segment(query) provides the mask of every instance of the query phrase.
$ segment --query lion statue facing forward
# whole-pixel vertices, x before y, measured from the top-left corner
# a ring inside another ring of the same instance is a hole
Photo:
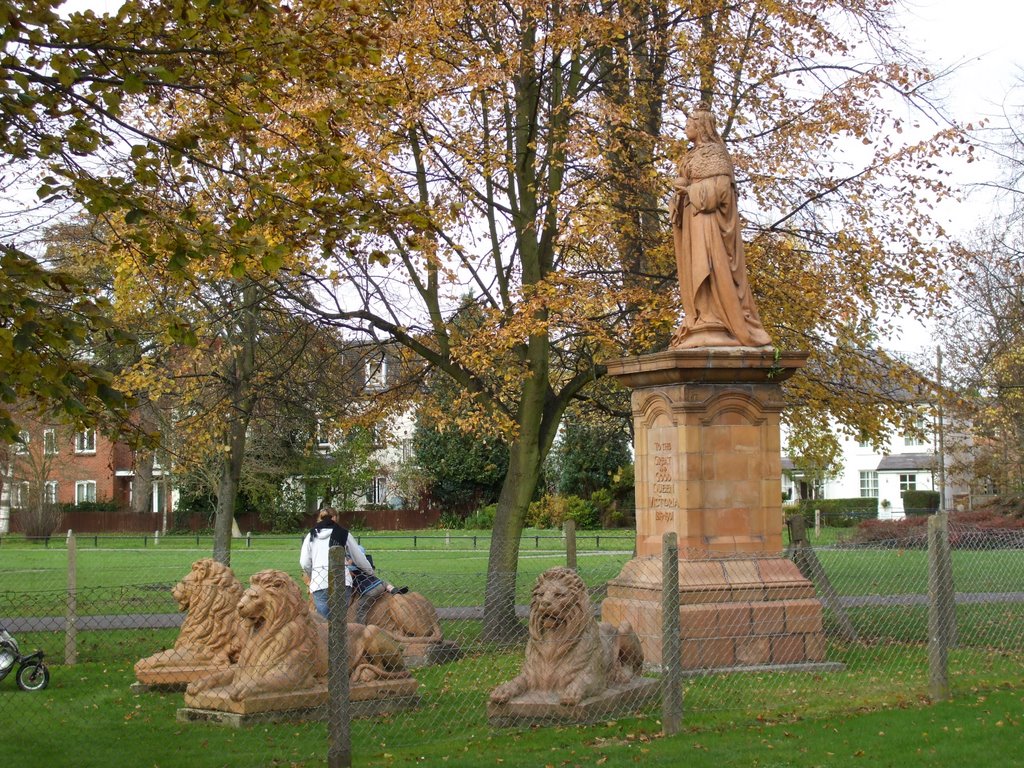
[[[177,682],[187,682],[194,677],[193,672],[202,672],[211,667],[225,667],[236,659],[241,647],[241,624],[237,609],[238,602],[244,589],[231,568],[209,558],[196,561],[189,572],[171,591],[179,607],[186,615],[173,648],[140,660],[135,666],[136,677],[142,682],[170,683],[173,677],[181,677]]]
[[[617,628],[607,622],[599,624],[594,617],[585,584],[574,570],[557,566],[539,575],[532,593],[529,621],[529,634],[522,671],[518,676],[494,689],[489,697],[493,704],[503,704],[523,694],[535,691],[557,693],[561,705],[574,706],[586,699],[604,692],[609,687],[629,682],[642,672],[643,652],[638,638],[627,621]]]
[[[223,692],[235,702],[257,694],[308,689],[327,676],[327,663],[326,625],[311,613],[297,585],[287,573],[279,570],[263,570],[251,576],[249,587],[238,602],[238,611],[245,629],[244,643],[234,666],[194,682],[188,686],[188,694]]]

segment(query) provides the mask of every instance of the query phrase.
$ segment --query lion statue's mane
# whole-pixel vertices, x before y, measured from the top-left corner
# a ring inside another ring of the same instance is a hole
[[[235,661],[240,650],[242,625],[236,608],[244,588],[230,568],[212,559],[206,558],[194,562],[188,574],[172,588],[172,593],[181,611],[187,613],[173,647],[140,660],[135,666],[136,675],[141,679],[148,675],[158,674],[163,670],[184,670],[187,678],[187,669],[226,666]]]
[[[561,704],[573,706],[604,691],[610,686],[626,683],[642,672],[643,655],[639,640],[627,621],[617,627],[607,623],[598,624],[592,611],[586,585],[573,569],[558,567],[547,570],[539,576],[532,593],[529,621],[529,634],[523,667],[518,676],[494,689],[490,696],[492,703],[501,704],[525,693],[535,691],[557,693]]]
[[[237,606],[244,589],[231,568],[210,558],[205,558],[194,562],[190,571],[173,589],[172,593],[181,610],[187,613],[174,647],[177,650],[190,647],[214,660],[228,660],[237,657],[240,625]]]
[[[251,576],[250,583],[238,603],[238,611],[245,629],[245,638],[235,666],[190,684],[187,691],[192,694],[221,688],[233,700],[237,701],[256,694],[307,689],[327,674],[326,624],[312,615],[295,581],[286,573],[278,570],[263,570]]]

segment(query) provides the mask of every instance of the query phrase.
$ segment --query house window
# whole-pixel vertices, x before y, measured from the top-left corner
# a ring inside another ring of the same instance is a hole
[[[76,481],[75,504],[91,503],[96,501],[96,482],[89,480],[87,481]]]
[[[18,440],[15,444],[15,453],[22,455],[27,454],[30,441],[30,435],[28,431],[23,430],[19,432]]]
[[[44,488],[44,501],[48,504],[58,504],[58,481],[46,481]]]
[[[914,423],[913,432],[904,433],[904,442],[906,446],[914,447],[926,445],[924,437],[927,426],[926,419],[922,416],[918,416]]]
[[[876,471],[859,471],[860,483],[860,496],[867,498],[878,498],[878,476]]]
[[[328,427],[324,422],[318,419],[315,425],[315,441],[318,449],[322,451],[329,451],[331,447],[330,440],[328,434]]]
[[[56,429],[46,429],[43,433],[43,438],[44,454],[48,456],[57,455],[57,448]]]
[[[365,377],[367,389],[379,391],[385,389],[387,385],[387,360],[385,356],[381,356],[367,361],[365,367]]]
[[[84,429],[76,434],[75,449],[75,453],[95,453],[96,449],[96,435],[94,429]]]
[[[367,495],[369,504],[374,505],[382,505],[386,504],[387,496],[386,481],[386,477],[378,476],[373,481]]]
[[[30,498],[30,483],[27,481],[13,483],[12,489],[13,491],[12,506],[23,510],[29,506]]]
[[[900,491],[917,491],[917,474],[900,474]]]

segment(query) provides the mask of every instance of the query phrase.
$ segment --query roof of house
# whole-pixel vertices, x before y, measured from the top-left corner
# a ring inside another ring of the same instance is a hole
[[[878,464],[877,471],[923,470],[933,470],[936,465],[934,453],[909,453],[907,454],[897,454],[884,456]]]

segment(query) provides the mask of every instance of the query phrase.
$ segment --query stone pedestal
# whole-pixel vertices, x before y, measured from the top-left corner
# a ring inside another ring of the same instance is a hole
[[[488,702],[488,722],[493,727],[521,727],[539,725],[587,724],[636,713],[658,699],[660,694],[660,680],[640,677],[620,685],[610,687],[598,695],[585,699],[576,706],[567,706],[560,703],[558,693],[543,691],[531,691],[502,704]]]
[[[208,721],[243,727],[251,722],[320,720],[324,718],[328,699],[328,687],[323,683],[307,689],[261,694],[234,701],[222,691],[211,691],[185,695],[185,708],[178,709],[177,720],[187,722]],[[368,717],[415,708],[419,705],[418,682],[411,678],[350,684],[350,713],[351,717]]]
[[[133,692],[141,692],[151,690],[170,691],[185,690],[188,684],[221,671],[231,663],[226,660],[213,661],[208,659],[197,660],[185,658],[177,659],[173,649],[135,663],[134,671],[138,682],[132,685]],[[151,660],[162,656],[166,658],[159,658],[160,663],[155,663]]]
[[[647,662],[661,663],[661,554],[663,534],[677,532],[680,555],[680,602],[683,667],[690,670],[814,662],[824,660],[822,610],[813,586],[791,561],[782,557],[781,461],[780,424],[783,401],[780,384],[806,362],[805,353],[780,353],[768,348],[725,347],[677,350],[609,362],[608,373],[632,389],[636,465],[637,555],[608,586],[608,597],[602,605],[602,619],[616,624],[628,619],[640,637]]]

